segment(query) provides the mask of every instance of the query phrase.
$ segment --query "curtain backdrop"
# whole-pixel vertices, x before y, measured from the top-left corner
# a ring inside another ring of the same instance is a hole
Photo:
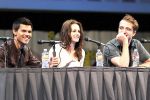
[[[90,69],[80,68],[65,68],[57,69],[59,68],[43,69],[11,69],[7,68],[9,69],[0,69],[0,100],[150,100],[150,69],[146,68],[94,68]]]

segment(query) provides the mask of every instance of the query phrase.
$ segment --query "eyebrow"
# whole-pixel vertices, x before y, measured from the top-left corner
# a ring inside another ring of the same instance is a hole
[[[32,31],[33,30],[28,30],[22,29],[23,32],[26,32],[31,33]]]

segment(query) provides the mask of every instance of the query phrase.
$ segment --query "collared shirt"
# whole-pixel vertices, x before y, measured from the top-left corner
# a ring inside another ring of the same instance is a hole
[[[112,64],[111,61],[112,58],[115,57],[121,56],[122,51],[122,47],[119,42],[115,39],[113,39],[109,41],[106,45],[103,50],[104,62],[104,66],[109,67],[114,66],[114,67],[116,66]],[[134,49],[137,49],[139,54],[139,62],[142,63],[148,59],[150,58],[150,55],[140,42],[141,41],[139,41],[136,39],[132,39],[130,44],[129,47],[129,54],[130,58],[129,67],[131,67],[133,62],[132,60],[132,56],[131,56],[133,52]]]
[[[78,61],[72,58],[68,52],[66,51],[67,50],[60,46],[62,45],[58,44],[57,44],[55,45],[56,57],[58,57],[60,62],[57,67],[59,68],[62,67],[83,67],[85,55],[85,52],[82,48],[82,57],[80,61]],[[49,60],[52,56],[53,58],[53,48],[51,48],[49,52]]]
[[[6,42],[1,45],[0,48],[0,68],[8,67],[9,68],[16,68],[20,67],[18,65],[18,61],[20,54],[20,50],[16,48],[15,43],[14,45],[14,40],[10,40],[12,41],[8,41],[6,44]],[[41,63],[40,62],[32,53],[30,48],[25,45],[23,49],[24,49],[24,59],[23,63],[24,61],[24,66],[20,66],[25,68],[30,67],[32,68],[36,67],[34,68],[39,67],[37,68],[41,67]]]

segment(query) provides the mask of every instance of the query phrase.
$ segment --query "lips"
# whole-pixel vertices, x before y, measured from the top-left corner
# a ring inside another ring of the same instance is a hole
[[[30,41],[31,37],[29,36],[23,36],[23,38],[22,38],[24,42],[24,43],[28,43]]]
[[[79,37],[75,37],[74,39],[79,40]]]
[[[81,36],[76,35],[78,36],[76,36],[74,37],[79,39],[80,37]]]

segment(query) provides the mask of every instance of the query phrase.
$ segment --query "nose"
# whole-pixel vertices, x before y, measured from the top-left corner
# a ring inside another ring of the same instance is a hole
[[[128,32],[127,31],[129,30],[125,29],[124,28],[124,33],[126,36]]]
[[[31,35],[26,35],[26,36],[29,40],[31,37]]]
[[[77,30],[76,35],[80,35],[80,31],[79,33]]]
[[[28,32],[28,31],[23,35],[29,39],[32,37],[32,36],[31,32]]]
[[[121,30],[121,34],[122,33],[126,35],[126,29],[125,28]]]

